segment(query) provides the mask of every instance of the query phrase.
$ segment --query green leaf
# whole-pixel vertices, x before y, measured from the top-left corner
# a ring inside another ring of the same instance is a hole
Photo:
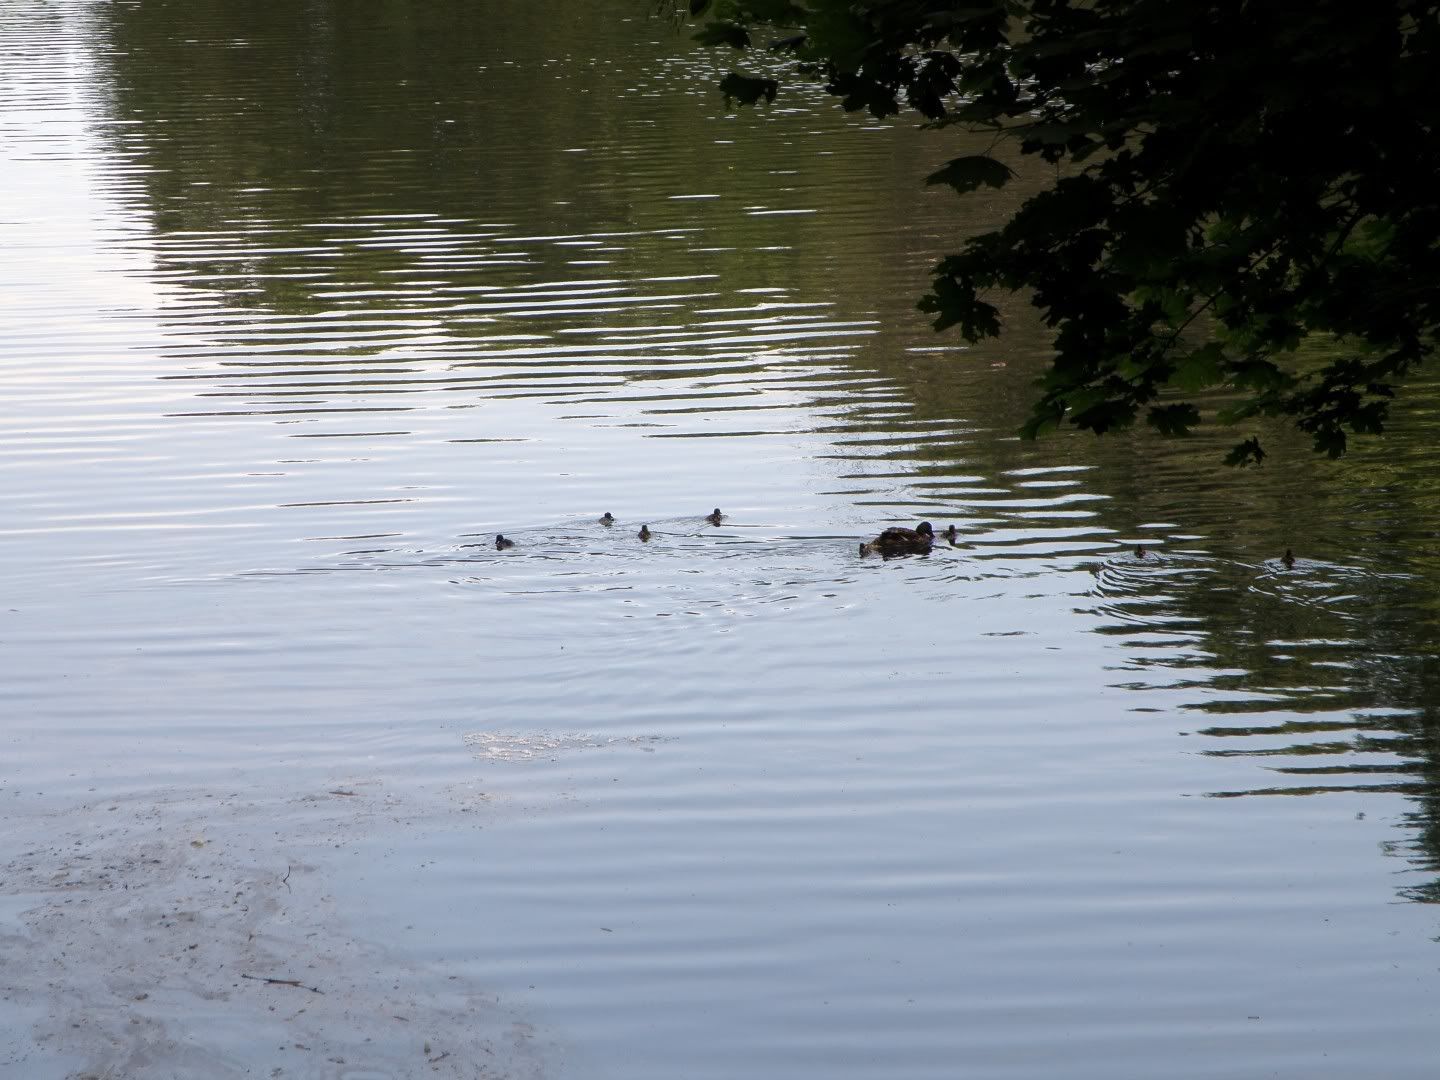
[[[777,80],[748,76],[732,71],[721,80],[719,87],[725,95],[727,105],[734,100],[742,105],[754,105],[762,96],[768,103],[773,102],[778,92],[779,85]]]
[[[1193,393],[1222,383],[1225,378],[1223,366],[1224,354],[1222,346],[1218,343],[1212,342],[1190,352],[1176,363],[1174,371],[1169,380],[1169,385],[1186,392]]]
[[[1243,467],[1250,464],[1260,465],[1267,455],[1257,438],[1252,436],[1233,447],[1227,454],[1224,460],[1225,464],[1234,467]]]
[[[1064,415],[1063,406],[1041,404],[1036,405],[1035,410],[1022,426],[1019,433],[1022,439],[1032,441],[1058,428]]]
[[[873,29],[857,19],[856,8],[849,0],[812,0],[812,9],[806,14],[805,25],[811,37],[811,53],[820,55],[839,72],[855,73],[865,61],[867,50],[873,43]]]
[[[1179,436],[1189,434],[1191,428],[1199,424],[1201,418],[1198,409],[1189,403],[1179,403],[1153,407],[1147,413],[1147,423],[1165,436]]]
[[[1271,361],[1254,357],[1250,357],[1231,364],[1230,381],[1240,388],[1260,392],[1275,392],[1286,388],[1294,384],[1295,378],[1287,374]]]
[[[738,24],[720,21],[713,21],[706,24],[693,35],[695,41],[708,46],[729,46],[736,49],[747,49],[752,43],[746,28]]]
[[[1343,456],[1347,447],[1347,437],[1344,431],[1338,427],[1327,423],[1313,432],[1313,446],[1317,452],[1323,452],[1329,457],[1333,459]]]
[[[926,178],[927,185],[948,184],[961,194],[971,192],[982,186],[1000,188],[1015,175],[1010,168],[988,156],[972,155],[953,159]]]
[[[1000,332],[999,312],[996,307],[980,299],[973,288],[946,276],[937,276],[933,281],[932,292],[921,299],[917,305],[919,310],[937,315],[932,325],[939,331],[959,324],[962,337],[973,343],[985,338],[998,336]]]

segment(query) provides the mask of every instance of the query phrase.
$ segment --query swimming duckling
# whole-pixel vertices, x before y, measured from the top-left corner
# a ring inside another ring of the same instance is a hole
[[[1137,560],[1142,560],[1148,557],[1149,553],[1147,548],[1142,544],[1136,547],[1134,554]]]
[[[933,528],[929,522],[921,521],[914,530],[897,526],[888,528],[873,540],[868,543],[860,543],[859,552],[861,557],[870,552],[876,552],[887,558],[907,554],[926,554],[930,552],[934,537]]]
[[[651,538],[652,534],[647,524],[643,524],[638,534],[638,538],[642,541],[648,542]]]
[[[497,550],[505,550],[514,547],[514,541],[506,538],[501,534],[497,534],[495,541],[495,546]]]
[[[615,519],[611,513],[607,511],[599,519],[599,523],[605,526],[611,526],[615,523]]]
[[[1294,568],[1296,558],[1291,548],[1287,547],[1285,550],[1281,560],[1284,566],[1288,570]]]
[[[710,514],[706,516],[705,520],[713,526],[719,526],[725,517],[717,506]]]
[[[956,525],[952,524],[946,528],[944,535],[946,539],[951,546],[958,546],[958,531]]]

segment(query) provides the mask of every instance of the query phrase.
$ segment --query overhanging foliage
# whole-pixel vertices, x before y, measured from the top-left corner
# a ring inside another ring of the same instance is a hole
[[[784,53],[850,108],[884,117],[911,110],[932,126],[993,132],[991,152],[958,157],[929,178],[963,193],[1006,184],[1015,174],[995,154],[1006,142],[1055,168],[1053,185],[1025,200],[1001,229],[974,237],[940,263],[921,308],[974,342],[1001,332],[995,290],[1027,293],[1054,331],[1055,356],[1024,432],[1032,436],[1066,421],[1098,433],[1131,426],[1141,415],[1162,433],[1184,434],[1201,416],[1184,396],[1224,386],[1236,403],[1220,415],[1231,423],[1260,415],[1289,417],[1332,457],[1345,452],[1348,434],[1380,432],[1402,378],[1433,352],[1440,315],[1440,3],[1316,0],[1303,6],[1239,0],[1192,4],[1160,0],[690,0],[678,12],[704,18],[701,40]],[[775,98],[775,81],[736,72],[725,79],[726,94],[744,104]],[[1231,463],[1259,461],[1265,453],[1252,436],[1231,451]]]

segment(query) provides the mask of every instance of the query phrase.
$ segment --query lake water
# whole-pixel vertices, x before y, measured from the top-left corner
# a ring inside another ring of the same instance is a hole
[[[912,1078],[1431,1077],[1440,1051],[1440,843],[1435,762],[1440,696],[1440,479],[1435,388],[1420,385],[1384,440],[1333,464],[1277,429],[1265,468],[1232,473],[1217,462],[1237,436],[1015,439],[1046,342],[1018,301],[1004,342],[971,349],[931,332],[913,306],[933,261],[1010,204],[958,201],[920,183],[955,143],[854,115],[799,87],[762,112],[729,112],[713,85],[729,62],[627,0],[556,9],[459,3],[20,2],[0,7],[0,575],[0,1077],[71,1077]],[[926,558],[860,558],[859,541],[920,517],[960,531]]]

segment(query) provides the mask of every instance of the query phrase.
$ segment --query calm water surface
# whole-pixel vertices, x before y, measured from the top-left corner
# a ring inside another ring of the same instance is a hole
[[[711,87],[726,63],[624,1],[566,11],[450,2],[187,3],[15,3],[0,9],[0,801],[0,934],[12,959],[0,1008],[0,1076],[669,1077],[1432,1077],[1440,1048],[1435,775],[1440,507],[1435,392],[1421,386],[1384,444],[1335,465],[1275,431],[1272,465],[1240,474],[1216,468],[1228,437],[1015,440],[1045,343],[1020,311],[1004,346],[970,350],[932,334],[912,308],[931,262],[1005,206],[959,206],[918,181],[954,144],[850,115],[802,89],[761,113],[730,114]],[[920,516],[962,532],[926,559],[859,559],[859,540]],[[203,960],[214,941],[252,942],[292,927],[293,951]],[[205,928],[170,955],[159,927],[187,917]],[[478,1008],[501,1018],[483,1043],[461,1046]],[[242,981],[240,975],[298,978],[328,993]],[[296,914],[305,877],[320,921]],[[85,940],[126,960],[79,960]]]

